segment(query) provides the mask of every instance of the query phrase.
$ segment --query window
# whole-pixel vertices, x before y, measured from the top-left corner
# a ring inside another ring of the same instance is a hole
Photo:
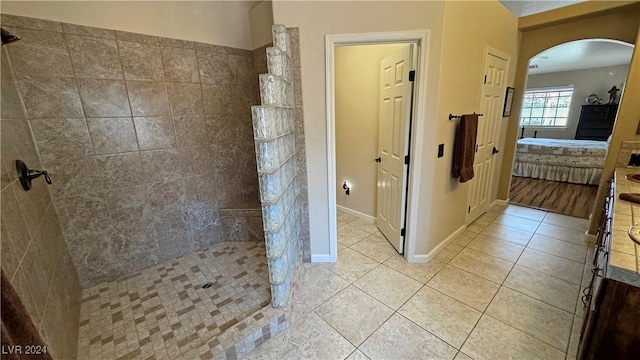
[[[568,87],[549,89],[534,89],[525,91],[520,121],[520,126],[559,127],[566,127],[570,104],[573,91],[573,87]]]

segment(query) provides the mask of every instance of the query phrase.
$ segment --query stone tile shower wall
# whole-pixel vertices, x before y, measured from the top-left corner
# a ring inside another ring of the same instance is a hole
[[[0,126],[1,130],[1,211],[1,257],[2,269],[17,292],[33,323],[47,343],[49,351],[57,359],[72,359],[76,357],[81,297],[81,290],[77,272],[72,262],[47,185],[42,178],[34,180],[30,191],[25,191],[20,184],[15,168],[15,159],[21,159],[34,169],[41,169],[42,165],[31,135],[16,82],[13,76],[7,52],[15,43],[2,47],[0,71],[1,88],[0,92],[1,108]]]
[[[291,81],[291,46],[288,31],[283,25],[273,25],[274,46],[267,49],[268,74],[260,74],[260,85],[261,105],[252,107],[253,119],[253,126],[264,228],[271,286],[272,307],[283,307],[287,304],[301,248],[300,233],[300,205],[298,193],[295,133],[293,105],[293,85]]]
[[[219,210],[231,204],[258,198],[258,187],[251,124],[250,106],[258,103],[258,85],[252,51],[220,46],[13,16],[2,15],[3,26],[22,38],[7,49],[44,169],[49,171],[54,182],[50,188],[60,221],[82,284],[86,286],[120,278],[157,263],[205,248],[222,239]]]

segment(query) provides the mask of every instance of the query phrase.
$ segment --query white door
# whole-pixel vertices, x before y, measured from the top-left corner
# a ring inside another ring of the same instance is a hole
[[[474,178],[470,182],[468,213],[466,220],[467,225],[472,222],[488,210],[491,202],[490,195],[492,187],[494,170],[496,163],[502,113],[505,93],[509,59],[503,55],[498,55],[488,52],[485,58],[483,87],[482,85],[480,112],[484,115],[479,118],[474,165]]]
[[[412,89],[409,77],[412,66],[413,44],[381,60],[380,71],[379,137],[378,152],[377,205],[376,225],[398,252],[403,253],[404,237],[401,231],[404,225],[405,217],[407,174],[408,165],[405,165],[405,157],[408,153],[408,138],[410,122],[411,93]]]

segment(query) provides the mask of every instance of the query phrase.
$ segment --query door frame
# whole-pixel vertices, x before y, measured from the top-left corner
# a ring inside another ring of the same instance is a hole
[[[371,33],[339,34],[325,35],[325,45],[327,140],[328,205],[329,233],[329,256],[312,256],[312,262],[335,262],[337,258],[336,163],[335,138],[335,70],[334,66],[336,46],[351,45],[374,45],[394,43],[417,43],[417,61],[415,65],[416,77],[414,84],[411,129],[411,142],[410,147],[411,161],[409,165],[409,176],[407,180],[407,208],[405,217],[406,229],[404,252],[404,257],[410,262],[425,262],[424,256],[416,256],[418,201],[420,178],[419,163],[421,165],[423,144],[423,121],[426,111],[426,101],[427,66],[430,30],[416,30],[412,31],[402,31]]]

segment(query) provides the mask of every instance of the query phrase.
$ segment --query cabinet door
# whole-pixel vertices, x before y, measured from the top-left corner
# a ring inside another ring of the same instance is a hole
[[[581,346],[578,358],[587,360],[596,359],[608,359],[622,360],[631,359],[636,360],[640,358],[640,305],[640,288],[605,278],[601,291],[595,299],[596,305],[588,324],[586,336],[583,340],[585,346]]]
[[[582,329],[578,350],[577,359],[585,359],[588,355],[589,350],[592,346],[593,339],[594,335],[594,330],[597,325],[598,319],[598,313],[597,309],[592,309],[585,311],[585,316]],[[596,298],[596,300],[602,300],[600,299]]]
[[[602,210],[596,242],[590,283],[582,290],[582,295],[581,300],[584,306],[584,319],[582,325],[580,338],[578,359],[582,358],[581,354],[589,345],[591,334],[597,314],[597,307],[601,293],[603,282],[607,280],[605,278],[608,261],[610,241],[611,241],[612,219],[615,190],[615,183],[609,180],[609,189],[608,194],[605,199],[605,203]]]

